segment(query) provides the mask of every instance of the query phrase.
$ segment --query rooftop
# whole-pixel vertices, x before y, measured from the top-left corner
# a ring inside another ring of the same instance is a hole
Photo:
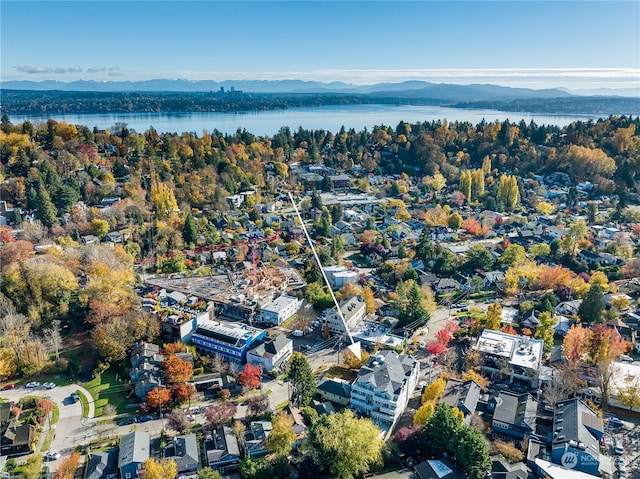
[[[475,349],[493,355],[503,357],[508,359],[512,365],[538,370],[542,356],[544,342],[527,336],[514,335],[492,330],[484,329],[477,342]]]
[[[141,463],[150,457],[150,436],[148,432],[142,431],[135,431],[121,437],[120,443],[118,463],[120,468],[132,463]]]
[[[206,337],[230,344],[235,346],[239,340],[246,340],[263,332],[262,330],[245,325],[241,323],[235,323],[216,321],[206,319],[199,321],[197,330],[194,333]]]

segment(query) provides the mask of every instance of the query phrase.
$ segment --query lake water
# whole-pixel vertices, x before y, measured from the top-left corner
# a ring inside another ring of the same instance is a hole
[[[565,116],[496,111],[449,108],[435,106],[381,105],[368,105],[328,106],[231,113],[209,112],[179,113],[127,113],[54,115],[53,120],[110,130],[117,123],[126,123],[129,128],[141,133],[152,127],[159,132],[194,132],[200,135],[204,129],[212,132],[215,128],[223,133],[234,134],[239,127],[255,135],[273,136],[282,126],[288,126],[293,132],[300,127],[311,130],[323,129],[335,133],[343,126],[347,129],[352,128],[359,131],[366,127],[370,130],[375,126],[380,125],[395,127],[402,121],[409,123],[446,119],[450,122],[459,121],[467,121],[477,125],[483,118],[488,122],[508,119],[513,122],[518,122],[523,119],[528,124],[532,119],[539,125],[553,125],[564,126],[576,120],[598,119],[597,115],[591,116]],[[11,116],[11,121],[15,124],[27,119],[33,123],[47,120],[47,117],[29,116]]]

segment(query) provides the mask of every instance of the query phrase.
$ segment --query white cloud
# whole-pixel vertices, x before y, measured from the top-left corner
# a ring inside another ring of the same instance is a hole
[[[83,71],[81,67],[77,66],[69,67],[57,67],[35,66],[30,66],[26,65],[24,66],[20,66],[14,67],[19,71],[23,73],[34,74],[42,74],[53,73],[57,74],[74,73],[79,73]]]

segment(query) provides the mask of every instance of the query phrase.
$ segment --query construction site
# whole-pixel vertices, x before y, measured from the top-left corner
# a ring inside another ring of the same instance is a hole
[[[190,297],[194,296],[205,301],[213,301],[215,308],[215,315],[222,318],[252,322],[260,306],[269,302],[289,289],[297,289],[303,287],[304,283],[297,271],[292,268],[284,268],[273,266],[253,266],[249,261],[247,264],[239,263],[234,271],[227,267],[220,267],[218,273],[212,275],[188,277],[172,275],[148,277],[145,282],[149,285],[170,291],[178,291]]]

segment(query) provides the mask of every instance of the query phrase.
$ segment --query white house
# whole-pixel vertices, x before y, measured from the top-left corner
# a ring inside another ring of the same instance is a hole
[[[405,410],[411,395],[418,382],[420,370],[419,362],[409,355],[399,355],[391,350],[382,350],[376,355],[371,356],[366,366],[361,368],[355,381],[351,387],[350,408],[365,414],[384,431],[390,430]]]
[[[284,335],[279,335],[273,338],[268,337],[261,341],[258,345],[247,352],[247,362],[253,364],[261,366],[263,371],[270,371],[278,368],[287,361],[293,352],[293,341]]]
[[[348,283],[357,283],[359,279],[359,272],[351,270],[344,266],[336,265],[338,266],[329,266],[324,268],[324,271],[330,284],[332,289],[339,289],[343,286]]]
[[[259,317],[259,321],[276,325],[279,325],[294,315],[299,309],[302,303],[302,301],[287,295],[283,295],[277,298],[276,298],[261,308]]]
[[[359,296],[354,296],[341,303],[340,308],[346,324],[350,332],[366,317],[366,302]],[[328,329],[331,334],[343,334],[345,331],[342,321],[338,312],[334,306],[326,316],[325,321],[328,325]]]

